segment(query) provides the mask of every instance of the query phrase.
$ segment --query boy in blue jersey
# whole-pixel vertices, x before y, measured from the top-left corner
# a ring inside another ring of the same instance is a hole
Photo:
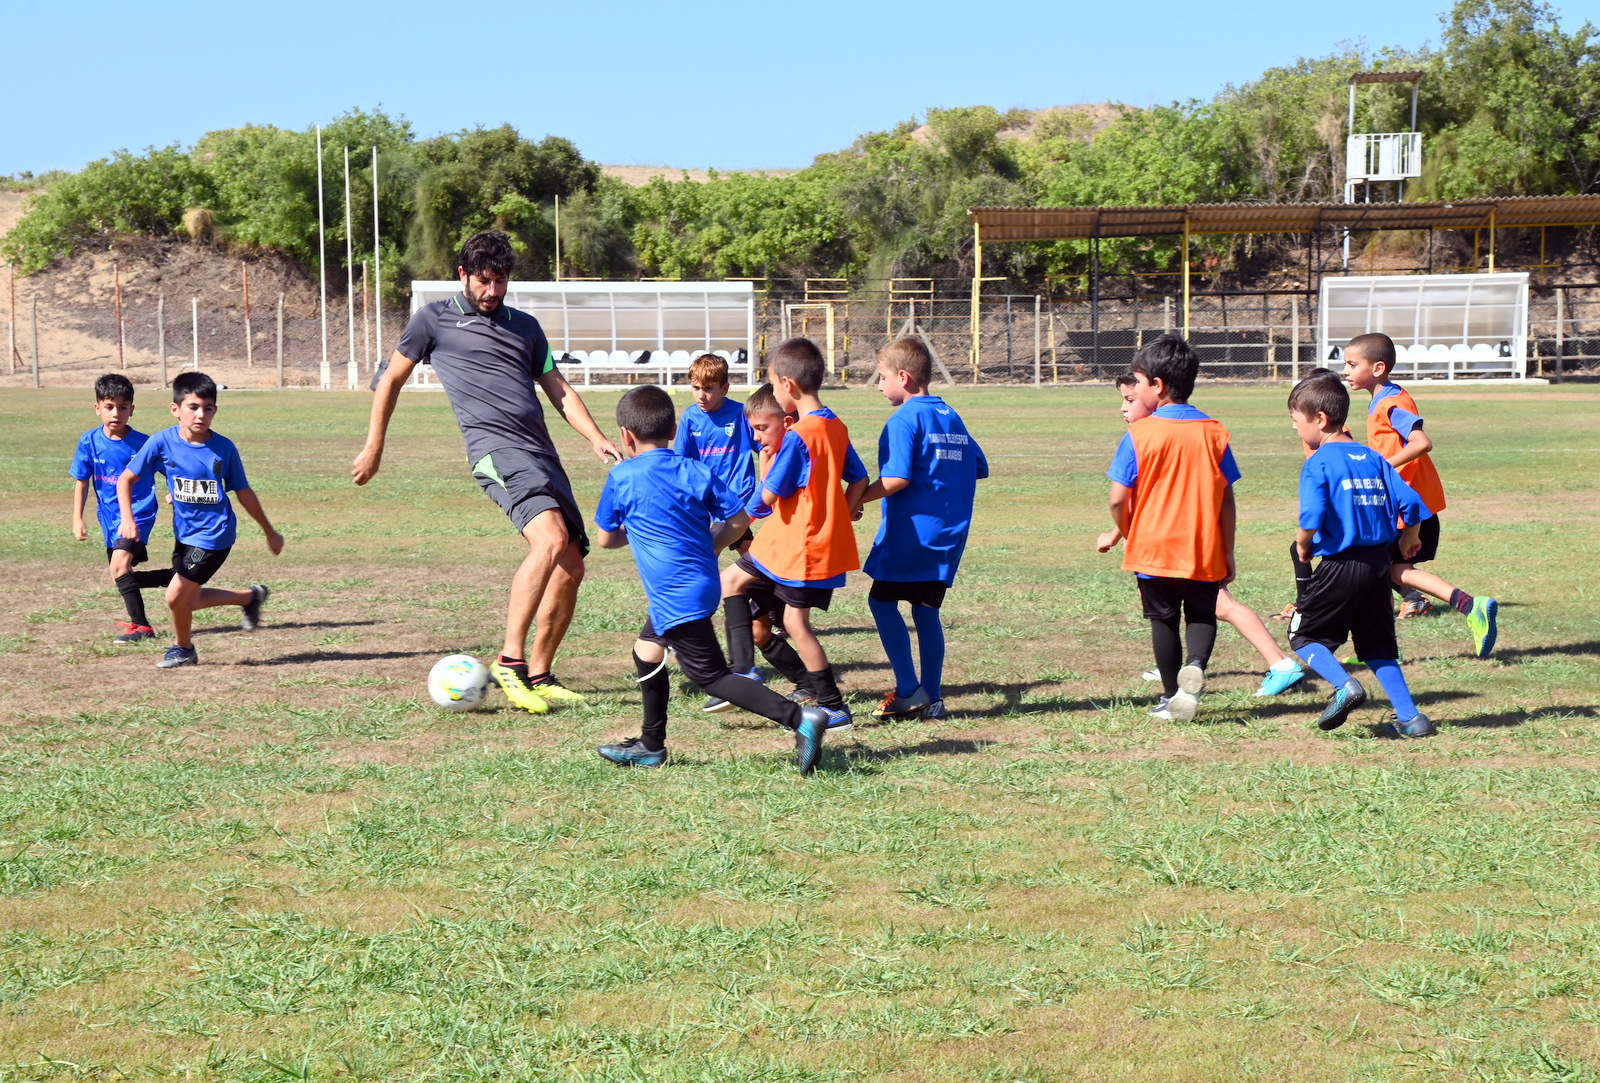
[[[743,504],[754,494],[756,479],[753,459],[756,444],[742,404],[728,397],[729,381],[727,361],[714,354],[706,353],[694,358],[687,375],[694,404],[683,411],[672,447],[676,454],[703,462]],[[748,531],[734,543],[745,548],[754,535]]]
[[[744,533],[750,521],[739,499],[703,464],[673,452],[674,410],[669,394],[653,384],[631,390],[617,404],[617,422],[627,459],[611,469],[594,516],[600,548],[631,547],[648,602],[648,615],[632,651],[645,714],[640,735],[598,748],[601,757],[623,766],[660,767],[667,761],[666,733],[670,683],[665,671],[665,650],[672,649],[687,677],[707,691],[794,731],[798,766],[804,775],[813,772],[820,758],[829,715],[819,707],[801,707],[761,684],[732,674],[710,619],[719,607],[721,592],[716,553]]]
[[[977,480],[989,477],[987,459],[955,410],[928,390],[932,378],[933,358],[920,336],[905,336],[888,343],[877,354],[877,387],[894,408],[879,438],[879,478],[863,492],[860,503],[883,498],[882,520],[863,571],[872,579],[868,605],[895,676],[895,686],[872,713],[874,719],[947,719],[941,686],[946,644],[939,611],[947,590],[953,585],[968,537]],[[918,659],[913,660],[910,636],[897,605],[908,603],[918,639]]]
[[[135,486],[132,498],[136,537],[119,538],[120,510],[117,495],[117,479],[148,438],[128,425],[134,410],[134,389],[127,377],[114,373],[101,376],[95,383],[95,410],[102,423],[81,435],[69,472],[75,482],[72,503],[72,530],[77,541],[88,540],[83,511],[91,485],[95,494],[97,517],[102,533],[112,581],[121,595],[128,617],[114,643],[127,645],[154,637],[140,591],[168,586],[171,570],[134,571],[135,566],[148,560],[147,544],[157,513],[157,500],[151,483]]]
[[[1396,721],[1388,728],[1393,736],[1419,738],[1436,733],[1433,723],[1414,705],[1399,663],[1393,616],[1389,603],[1391,546],[1408,558],[1421,547],[1420,526],[1431,514],[1419,495],[1378,452],[1355,442],[1344,430],[1350,395],[1341,383],[1311,377],[1297,383],[1288,400],[1291,421],[1310,453],[1301,470],[1297,557],[1308,564],[1314,556],[1320,557],[1290,623],[1290,645],[1336,692],[1317,721],[1322,730],[1336,729],[1369,698],[1364,686],[1342,668],[1334,652],[1348,638],[1353,639],[1356,655],[1370,667],[1394,706]]]
[[[217,386],[207,374],[189,371],[174,378],[172,412],[178,424],[149,438],[118,479],[117,487],[121,516],[119,535],[127,540],[139,537],[132,492],[142,482],[149,484],[157,471],[165,476],[173,510],[175,543],[171,580],[165,596],[173,619],[175,643],[157,664],[162,669],[199,664],[191,639],[193,611],[230,604],[243,608],[242,625],[249,631],[259,626],[261,606],[271,592],[260,583],[243,592],[205,586],[226,560],[235,541],[237,521],[227,494],[231,493],[263,529],[269,550],[275,555],[282,551],[284,539],[272,526],[249,484],[235,444],[210,429],[217,409]]]

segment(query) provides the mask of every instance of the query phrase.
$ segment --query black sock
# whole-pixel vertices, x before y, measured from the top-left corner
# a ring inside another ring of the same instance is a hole
[[[819,671],[807,671],[807,679],[809,687],[815,694],[820,705],[836,709],[843,706],[843,698],[838,688],[833,668],[830,664]]]
[[[765,685],[737,676],[730,672],[702,686],[708,694],[724,699],[738,707],[769,719],[790,730],[796,729],[801,718],[802,708]]]
[[[1303,604],[1304,594],[1312,579],[1313,573],[1313,566],[1308,562],[1300,560],[1297,543],[1290,543],[1290,553],[1296,587],[1295,605],[1298,610]]]
[[[115,579],[115,585],[123,600],[130,622],[138,626],[149,627],[149,622],[139,586],[137,573],[131,572]]]
[[[1474,604],[1474,597],[1458,589],[1453,589],[1449,604],[1458,611],[1464,614],[1470,613]]]
[[[529,674],[528,679],[529,685],[533,685],[550,680],[552,675],[549,670],[539,674]]]
[[[808,675],[803,662],[791,644],[784,640],[773,638],[760,648],[765,659],[798,689],[814,692],[808,684]]]
[[[171,568],[133,572],[140,589],[164,589],[170,583],[173,573]]]
[[[527,662],[523,659],[514,659],[501,654],[498,658],[498,664],[512,670],[526,686],[528,680]]]
[[[1177,693],[1177,673],[1182,664],[1183,651],[1177,615],[1168,620],[1151,620],[1152,644],[1164,694],[1169,697]]]
[[[1186,657],[1189,663],[1197,665],[1204,669],[1208,663],[1213,650],[1217,633],[1217,625],[1214,619],[1210,622],[1195,621],[1187,623],[1185,628],[1187,649]]]
[[[665,747],[670,681],[666,672],[665,659],[660,662],[645,662],[634,652],[633,658],[639,678],[643,710],[643,719],[641,733],[641,743],[646,751],[659,751]]]
[[[744,594],[723,599],[725,632],[728,642],[728,664],[733,672],[741,675],[747,673],[754,668],[754,647],[752,621],[749,599]]]

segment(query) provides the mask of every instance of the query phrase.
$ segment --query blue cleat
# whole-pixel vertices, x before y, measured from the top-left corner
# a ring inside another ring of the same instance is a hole
[[[1275,696],[1286,692],[1304,679],[1306,671],[1300,664],[1295,663],[1286,669],[1280,669],[1275,666],[1267,671],[1260,687],[1254,694],[1257,697]]]
[[[669,755],[665,747],[655,751],[645,750],[640,737],[632,737],[613,745],[602,745],[597,750],[602,757],[615,764],[626,766],[649,768],[658,768],[664,765]]]
[[[829,726],[829,712],[819,707],[807,707],[802,710],[801,720],[795,731],[795,741],[797,764],[802,775],[809,775],[814,771],[821,757],[823,742]]]
[[[1427,716],[1420,712],[1411,719],[1403,722],[1396,720],[1386,725],[1386,735],[1401,738],[1419,739],[1435,735],[1438,730]]]
[[[156,663],[157,668],[169,669],[198,664],[198,653],[196,648],[174,645],[168,648],[161,660]]]
[[[1351,677],[1337,690],[1317,721],[1317,725],[1321,730],[1330,731],[1342,725],[1353,711],[1366,703],[1368,695],[1363,685],[1356,678]]]

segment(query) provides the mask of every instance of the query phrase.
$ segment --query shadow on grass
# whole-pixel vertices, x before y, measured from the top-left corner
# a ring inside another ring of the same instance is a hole
[[[1449,721],[1451,727],[1486,728],[1507,728],[1522,725],[1531,719],[1554,715],[1563,718],[1600,718],[1600,708],[1585,706],[1558,706],[1542,707],[1524,711],[1509,711]]]
[[[371,626],[378,624],[377,620],[361,620],[357,621],[311,621],[262,624],[261,630],[325,629]],[[246,630],[240,625],[220,625],[222,626],[197,627],[193,629],[193,635],[204,635],[242,633]]]
[[[1560,644],[1523,648],[1509,648],[1496,650],[1491,657],[1503,661],[1518,661],[1524,659],[1555,655],[1600,655],[1600,641],[1588,641],[1578,643]]]
[[[329,650],[318,650],[258,659],[241,660],[233,664],[241,666],[268,666],[336,662],[361,662],[413,658],[421,656],[432,656],[438,652],[432,650],[412,651],[366,651],[344,652]]]
[[[891,748],[872,748],[857,740],[853,747],[837,741],[826,746],[826,751],[846,752],[853,769],[860,770],[869,765],[876,766],[907,758],[937,756],[969,756],[999,745],[1000,741],[940,738],[934,737],[912,744],[898,745]]]

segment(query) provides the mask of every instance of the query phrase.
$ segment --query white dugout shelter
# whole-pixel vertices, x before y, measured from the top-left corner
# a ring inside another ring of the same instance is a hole
[[[1324,277],[1320,289],[1318,356],[1325,367],[1338,367],[1342,359],[1342,345],[1358,335],[1380,331],[1394,340],[1397,353],[1395,374],[1411,378],[1499,377],[1520,379],[1526,377],[1529,276],[1525,273],[1464,274]]]
[[[570,381],[588,386],[597,374],[642,374],[667,384],[687,369],[694,356],[710,351],[728,360],[732,382],[750,382],[755,352],[755,294],[750,281],[705,282],[571,281],[554,282],[509,282],[504,303],[537,317],[558,359]],[[462,292],[457,280],[412,281],[412,313],[427,304]]]

